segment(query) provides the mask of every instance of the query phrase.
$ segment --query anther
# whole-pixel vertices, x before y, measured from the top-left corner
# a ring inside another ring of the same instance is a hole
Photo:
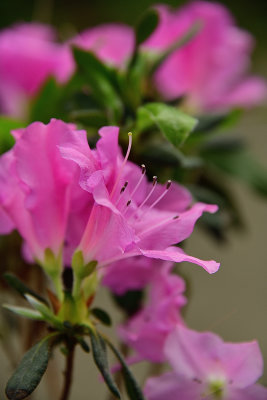
[[[173,217],[173,220],[175,220],[179,218],[179,216],[177,215]]]
[[[157,182],[157,176],[153,176],[153,180],[152,185],[155,186]]]
[[[131,200],[128,200],[127,205],[126,203],[127,208],[131,203]]]
[[[124,185],[121,189],[120,194],[122,194],[124,192],[128,185],[128,181],[127,180],[124,184]]]
[[[172,181],[170,180],[167,181],[166,189],[169,189],[172,183]]]
[[[155,200],[153,204],[150,205],[149,209],[151,209],[157,204],[158,204],[167,193],[170,187],[172,182],[170,181],[172,180],[168,180],[167,183],[166,188],[162,194]],[[154,178],[155,178],[157,177],[153,177],[153,186],[154,184]]]
[[[144,175],[146,171],[146,168],[144,164],[141,165],[142,171],[143,176]]]

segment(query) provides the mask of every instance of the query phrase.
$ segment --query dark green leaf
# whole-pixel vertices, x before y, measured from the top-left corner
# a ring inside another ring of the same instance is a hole
[[[91,329],[89,332],[91,340],[91,343],[94,361],[95,361],[96,365],[101,373],[109,389],[114,396],[119,399],[121,398],[119,391],[110,373],[109,369],[105,343],[103,339],[98,332],[93,332]]]
[[[94,54],[75,47],[73,49],[73,54],[78,67],[78,72],[83,74],[96,100],[109,111],[111,122],[116,122],[121,115],[123,106],[121,100],[116,91],[116,71],[102,63]]]
[[[6,394],[9,400],[21,400],[25,398],[31,394],[35,389],[38,385],[42,377],[46,370],[51,353],[50,340],[50,336],[48,336],[34,346],[25,354],[16,370],[12,376],[9,380],[6,387]]]
[[[108,124],[107,118],[103,112],[104,111],[96,110],[84,109],[86,110],[76,110],[71,112],[70,115],[71,120],[82,123],[84,125],[90,127],[99,128]]]
[[[105,311],[99,308],[93,308],[91,311],[92,314],[100,321],[104,324],[108,326],[110,326],[112,325],[112,321],[108,313]]]
[[[0,154],[8,150],[12,147],[14,143],[14,139],[10,132],[11,130],[16,129],[23,127],[24,124],[20,121],[8,117],[2,116],[0,116]]]
[[[46,304],[48,304],[46,300],[38,294],[31,289],[26,286],[22,281],[13,274],[11,273],[6,273],[2,276],[4,276],[4,278],[10,286],[14,289],[24,298],[26,298],[25,295],[28,294],[29,294],[37,299],[42,302]]]
[[[62,118],[62,113],[59,107],[59,103],[62,96],[62,88],[57,83],[54,78],[49,78],[44,84],[40,91],[37,95],[35,99],[33,100],[30,115],[30,122],[36,121],[40,121],[44,123],[48,123],[51,118]]]
[[[182,145],[196,125],[198,120],[184,113],[178,109],[174,107],[166,105],[163,103],[150,103],[138,108],[137,115],[137,131],[141,131],[149,129],[155,125],[176,148]]]
[[[138,23],[136,29],[136,44],[137,46],[144,42],[154,31],[157,27],[159,22],[159,14],[157,10],[152,8],[147,11],[142,17]]]
[[[135,314],[141,308],[144,295],[143,291],[139,290],[131,290],[122,295],[115,295],[113,294],[112,296],[117,306],[119,306],[129,317]]]
[[[145,399],[141,390],[134,377],[128,367],[124,359],[117,349],[115,348],[111,342],[107,341],[106,341],[108,345],[111,349],[121,365],[124,379],[128,396],[129,396],[130,400],[145,400]]]

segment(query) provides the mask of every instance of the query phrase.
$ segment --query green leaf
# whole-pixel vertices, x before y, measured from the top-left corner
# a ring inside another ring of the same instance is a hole
[[[3,276],[7,283],[14,289],[24,298],[26,298],[25,294],[29,294],[37,299],[42,302],[46,304],[48,304],[46,300],[38,294],[28,287],[17,277],[14,274],[10,273],[5,273]]]
[[[35,320],[43,321],[44,319],[44,317],[38,311],[30,309],[23,307],[19,307],[6,304],[3,304],[3,308],[4,308],[10,311],[23,317],[24,317]]]
[[[25,296],[28,301],[32,306],[34,308],[43,316],[44,320],[45,320],[50,323],[56,327],[60,329],[62,328],[62,324],[60,320],[55,316],[51,309],[47,307],[44,303],[39,301],[34,297],[28,294],[25,295]]]
[[[141,131],[149,129],[155,125],[176,148],[182,145],[196,125],[198,120],[184,113],[178,109],[174,107],[166,105],[163,103],[150,103],[138,108],[137,115],[137,131]]]
[[[48,123],[51,118],[62,118],[62,113],[59,108],[59,103],[62,96],[62,87],[58,85],[54,78],[49,78],[44,84],[32,103],[30,115],[30,121],[32,122],[36,121],[40,121],[44,123]]]
[[[126,387],[127,393],[130,399],[131,400],[145,400],[145,399],[141,390],[134,377],[128,367],[124,359],[117,349],[116,349],[110,341],[106,340],[106,342],[113,352],[116,357],[120,363],[122,367],[122,371]]]
[[[105,325],[110,326],[112,325],[112,321],[108,313],[105,311],[99,308],[93,308],[92,310],[91,308],[91,313],[100,321]]]
[[[13,146],[14,142],[15,142],[13,137],[10,132],[12,130],[20,128],[24,126],[23,122],[22,122],[18,120],[3,116],[0,116],[0,154],[8,150]]]
[[[111,122],[116,122],[120,118],[123,109],[123,105],[117,91],[117,86],[116,71],[102,63],[93,53],[74,47],[73,50],[73,54],[78,67],[78,72],[82,73],[90,87],[91,91],[98,103],[107,109]]]
[[[116,398],[121,399],[121,397],[118,389],[110,373],[108,363],[106,349],[106,345],[103,339],[99,333],[97,332],[93,332],[91,329],[89,332],[90,336],[93,355],[94,360],[106,383],[108,387],[111,392]]]
[[[16,370],[12,376],[9,380],[6,387],[6,394],[9,400],[21,400],[25,398],[31,394],[35,389],[38,385],[41,379],[47,368],[48,362],[51,355],[51,349],[50,342],[51,336],[49,335],[30,349],[24,356]]]
[[[154,31],[157,27],[159,22],[159,14],[157,10],[152,8],[145,12],[145,13],[139,21],[136,28],[136,44],[137,46],[144,42]]]

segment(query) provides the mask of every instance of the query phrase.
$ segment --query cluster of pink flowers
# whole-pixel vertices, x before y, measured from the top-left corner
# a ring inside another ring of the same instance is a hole
[[[25,128],[13,132],[16,142],[13,148],[0,158],[0,200],[3,231],[9,231],[12,225],[18,230],[25,241],[24,251],[29,258],[44,262],[45,250],[50,249],[57,256],[63,251],[65,265],[70,265],[73,252],[81,250],[86,263],[96,260],[100,268],[120,260],[139,255],[177,262],[187,261],[199,264],[210,273],[215,272],[220,265],[213,261],[203,261],[185,254],[181,249],[172,246],[191,236],[196,220],[205,212],[216,212],[217,206],[198,203],[191,206],[192,200],[189,191],[175,183],[159,184],[155,178],[152,184],[147,181],[144,166],[140,167],[128,161],[132,139],[130,134],[127,154],[124,158],[118,145],[119,128],[115,127],[104,127],[99,131],[101,138],[93,151],[89,147],[85,131],[77,131],[74,126],[58,120],[53,120],[47,125],[36,122]]]
[[[247,75],[253,43],[252,36],[236,27],[230,14],[223,6],[202,1],[195,1],[176,11],[169,9],[165,6],[159,6],[160,23],[153,34],[142,46],[142,52],[162,52],[182,37],[196,23],[200,23],[200,32],[182,48],[173,52],[155,73],[154,82],[158,90],[164,98],[173,99],[183,96],[187,107],[195,112],[204,112],[228,109],[232,107],[247,107],[257,104],[266,97],[266,85],[262,78]],[[39,24],[24,24],[3,30],[0,34],[0,111],[12,115],[22,115],[25,111],[25,101],[37,93],[47,77],[53,76],[60,82],[66,82],[73,74],[75,67],[71,52],[71,44],[93,52],[103,61],[123,70],[132,56],[134,48],[134,31],[126,25],[107,24],[86,30],[63,44],[56,43],[53,29]]]

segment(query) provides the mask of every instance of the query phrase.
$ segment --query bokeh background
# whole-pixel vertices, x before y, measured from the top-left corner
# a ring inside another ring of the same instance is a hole
[[[265,373],[261,382],[267,386],[267,199],[260,198],[243,185],[229,181],[229,186],[236,197],[245,223],[244,230],[231,232],[227,243],[219,245],[201,231],[197,229],[187,243],[187,252],[204,259],[211,258],[221,261],[221,269],[217,274],[210,276],[199,268],[186,264],[181,267],[182,274],[190,281],[190,299],[186,318],[190,327],[200,330],[212,330],[219,334],[227,341],[244,341],[257,338],[265,359]],[[141,13],[148,7],[159,2],[148,0],[53,0],[0,0],[0,29],[17,22],[36,20],[54,25],[58,28],[61,38],[65,39],[84,28],[107,22],[122,22],[134,25]],[[267,78],[267,0],[225,0],[219,2],[227,6],[233,14],[239,26],[251,32],[255,38],[256,45],[252,61],[252,71]],[[251,150],[261,163],[267,167],[267,104],[244,113],[239,122],[233,129],[234,134],[245,138]],[[71,399],[81,400],[90,399],[105,399],[106,388],[100,382],[88,356],[79,354],[76,361],[75,384],[73,388]],[[53,364],[48,372],[50,376],[50,394],[46,391],[44,382],[36,398],[40,400],[50,398],[51,394],[56,398],[58,382],[62,377],[54,371]],[[0,354],[1,359],[0,370],[0,397],[4,396],[3,388],[11,369],[4,355]],[[103,290],[99,295],[99,299],[107,308],[111,309],[109,295]],[[160,1],[178,7],[185,1]],[[142,376],[145,366],[138,368],[138,376]],[[121,315],[115,314],[115,320],[119,320]],[[55,360],[60,365],[61,359]]]

